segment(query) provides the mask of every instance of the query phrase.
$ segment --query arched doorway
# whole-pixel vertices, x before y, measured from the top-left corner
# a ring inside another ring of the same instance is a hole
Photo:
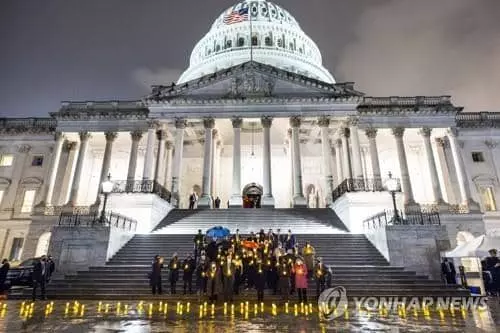
[[[243,207],[246,208],[260,208],[261,206],[261,200],[263,192],[263,187],[260,185],[256,183],[248,183],[243,189],[242,193],[243,203]]]
[[[44,232],[39,238],[36,249],[35,256],[35,257],[39,257],[43,255],[47,255],[48,253],[51,236],[51,232]]]

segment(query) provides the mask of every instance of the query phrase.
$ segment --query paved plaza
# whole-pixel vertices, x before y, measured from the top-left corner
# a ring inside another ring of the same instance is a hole
[[[308,309],[295,308],[291,302],[287,310],[284,304],[277,305],[267,304],[261,309],[260,304],[235,304],[235,307],[220,305],[213,308],[208,304],[205,311],[204,304],[193,304],[170,302],[166,306],[162,301],[146,302],[121,302],[113,301],[63,302],[65,301],[28,303],[10,301],[0,304],[0,332],[69,332],[73,333],[86,332],[131,332],[135,333],[150,332],[299,332],[410,332],[500,332],[500,307],[497,302],[490,301],[489,309],[484,311],[439,311],[433,308],[428,312],[391,312],[377,311],[373,312],[359,311],[350,307],[346,314],[331,321],[321,320],[314,304],[310,313]]]

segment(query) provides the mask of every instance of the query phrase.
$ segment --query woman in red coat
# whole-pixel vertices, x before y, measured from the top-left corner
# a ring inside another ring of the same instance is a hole
[[[307,273],[308,273],[307,268],[303,261],[301,259],[297,259],[295,264],[292,269],[292,272],[295,273],[295,286],[298,291],[299,303],[307,303],[307,286],[308,288]]]

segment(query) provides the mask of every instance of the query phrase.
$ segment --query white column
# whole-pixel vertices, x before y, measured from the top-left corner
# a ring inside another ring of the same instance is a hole
[[[218,158],[217,157],[220,143],[219,142],[219,134],[217,129],[213,129],[212,133],[212,137],[213,141],[212,142],[211,157],[212,165],[210,179],[211,177],[211,191],[210,195],[215,201],[216,191],[216,182],[217,162]]]
[[[349,144],[348,139],[350,134],[348,129],[346,128],[342,128],[340,129],[340,133],[342,148],[342,157],[343,165],[342,169],[343,173],[343,178],[345,178],[341,180],[347,179],[351,179],[352,177],[351,161],[350,159]]]
[[[107,178],[109,174],[111,162],[112,155],[113,143],[117,136],[117,132],[106,132],[104,133],[106,141],[105,148],[102,165],[100,177],[99,188],[97,195],[97,202],[99,199],[99,195],[101,191],[101,185]]]
[[[164,182],[163,186],[167,189],[171,188],[172,168],[173,149],[173,145],[171,141],[166,141],[165,146],[166,150],[165,155],[166,155],[165,160],[166,167],[165,168],[165,173]]]
[[[18,154],[15,155],[12,168],[11,182],[6,192],[3,197],[1,204],[0,215],[3,215],[2,218],[11,219],[14,212],[15,207],[21,207],[16,201],[17,195],[19,189],[20,183],[22,180],[26,165],[26,161],[30,152],[32,148],[30,145],[25,144],[17,145],[17,150]]]
[[[468,180],[465,176],[462,163],[462,159],[460,155],[457,139],[458,134],[458,130],[455,128],[450,128],[447,132],[448,137],[450,142],[450,146],[456,171],[460,194],[460,200],[462,205],[467,206],[471,210],[475,210],[479,208],[477,204],[472,200],[468,184]]]
[[[336,153],[335,158],[336,156],[337,174],[337,180],[339,186],[343,181],[344,179],[343,168],[344,168],[342,154],[342,140],[338,138],[335,142],[336,148]]]
[[[338,171],[337,173],[336,153],[336,150],[334,142],[331,142],[332,146],[330,146],[331,155],[331,171],[333,188],[335,189],[335,188],[338,184],[337,175]]]
[[[376,139],[377,133],[377,128],[369,128],[365,130],[366,137],[367,136],[369,141],[369,145],[370,159],[372,167],[372,174],[374,179],[374,183],[378,186],[382,187],[380,166]]]
[[[241,132],[242,118],[232,118],[233,132],[233,160],[232,183],[232,192],[230,200],[230,207],[242,207],[241,180]]]
[[[349,129],[350,135],[351,146],[352,154],[352,174],[353,178],[362,179],[363,177],[363,171],[362,166],[360,146],[359,141],[358,128],[356,124],[357,120],[351,120]]]
[[[432,130],[431,128],[422,128],[420,131],[420,135],[422,136],[424,143],[424,147],[427,159],[428,166],[429,170],[433,193],[434,199],[435,204],[444,204],[443,196],[439,180],[435,161],[433,152],[430,138]]]
[[[158,143],[158,151],[157,155],[155,175],[154,179],[157,184],[163,184],[164,180],[164,174],[165,168],[164,164],[165,160],[165,143],[167,135],[167,132],[164,130],[159,130],[156,132]]]
[[[150,128],[148,129],[148,133],[146,147],[146,151],[144,161],[143,176],[143,180],[147,181],[153,179],[154,158],[154,151],[156,139],[156,123],[150,123]]]
[[[78,156],[75,170],[71,187],[69,200],[67,204],[69,206],[75,206],[77,203],[79,187],[81,179],[83,167],[86,158],[86,154],[89,142],[91,136],[89,132],[80,132],[79,134],[80,140],[80,144]]]
[[[212,134],[215,123],[214,118],[206,118],[203,120],[205,131],[204,154],[203,176],[202,181],[202,193],[201,197],[199,201],[198,207],[202,207],[206,208],[212,206],[212,199],[210,195],[211,191],[211,179],[212,161],[211,154],[213,142],[213,134]]]
[[[263,127],[263,191],[262,206],[274,207],[275,202],[272,194],[271,163],[271,148],[270,133],[270,129],[272,125],[272,117],[261,117],[261,123]]]
[[[51,166],[50,175],[49,175],[47,192],[44,200],[43,200],[46,206],[51,206],[52,204],[55,184],[56,182],[57,174],[59,167],[60,159],[62,151],[64,140],[64,135],[60,132],[56,132],[55,136],[54,157]]]
[[[184,131],[186,127],[187,123],[185,119],[179,118],[175,120],[176,133],[175,136],[175,153],[173,162],[172,173],[172,204],[177,207],[180,197],[180,183],[182,167],[183,149]]]
[[[325,189],[325,198],[327,206],[332,202],[333,182],[331,162],[331,149],[329,135],[329,131],[330,119],[327,117],[322,117],[318,119],[318,124],[320,127],[321,133],[322,151],[322,155],[324,171]]]
[[[405,129],[400,127],[391,129],[396,141],[396,145],[401,177],[402,189],[404,196],[404,202],[405,206],[411,205],[415,205],[409,173],[407,161],[404,144],[403,138]]]
[[[289,176],[290,192],[289,191],[290,198],[289,203],[291,208],[293,205],[294,183],[294,165],[293,151],[292,134],[292,130],[290,127],[287,131],[287,147],[289,163],[289,168],[290,172]]]
[[[130,133],[131,139],[131,146],[129,160],[127,175],[127,187],[129,191],[133,190],[134,183],[135,179],[137,165],[138,149],[139,143],[143,135],[143,131],[134,131]]]
[[[307,207],[307,202],[303,194],[302,179],[301,161],[300,148],[300,142],[299,133],[301,122],[301,117],[291,117],[290,120],[290,125],[292,128],[293,166],[294,176],[294,190],[293,203],[294,207]]]

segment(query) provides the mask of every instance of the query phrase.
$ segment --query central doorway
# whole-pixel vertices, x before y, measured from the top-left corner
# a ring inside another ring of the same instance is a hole
[[[244,187],[242,192],[243,208],[261,208],[261,202],[263,191],[263,187],[260,185],[256,183],[249,183]]]

